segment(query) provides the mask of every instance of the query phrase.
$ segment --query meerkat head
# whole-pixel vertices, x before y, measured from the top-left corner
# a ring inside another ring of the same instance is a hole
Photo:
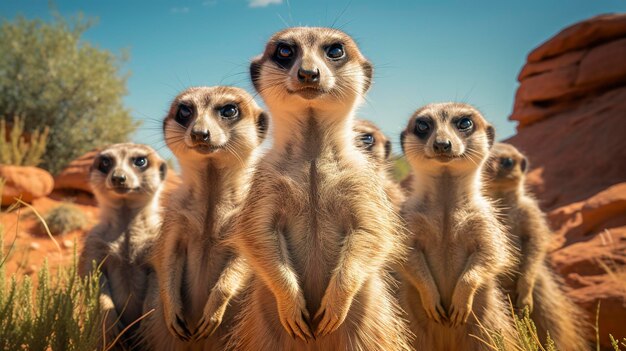
[[[267,116],[254,100],[252,96],[242,89],[234,87],[219,86],[215,87],[200,87],[190,88],[184,91],[175,98],[165,119],[163,127],[166,143],[179,160],[198,160],[231,156],[239,158],[249,155],[264,139],[267,129]]]
[[[283,30],[273,35],[267,44],[264,53],[252,61],[250,68],[251,78],[254,85],[268,105],[285,104],[308,107],[326,106],[333,104],[353,105],[358,102],[369,88],[372,76],[372,66],[365,58],[352,38],[343,32],[335,29],[324,28],[296,27]]]
[[[129,143],[122,143],[108,146],[99,152],[95,158],[90,170],[89,181],[99,201],[128,200],[142,202],[148,202],[158,193],[165,178],[167,170],[167,166],[164,160],[150,147],[145,145]]]
[[[430,168],[436,170],[443,168],[473,170],[478,169],[488,155],[490,149],[494,142],[495,132],[493,127],[489,125],[479,111],[470,105],[459,103],[437,103],[427,105],[417,110],[412,116],[407,127],[401,134],[401,144],[407,159],[414,168]]]
[[[495,143],[492,149],[483,171],[488,188],[495,190],[514,190],[524,183],[525,175],[528,169],[528,160],[519,150],[512,145],[504,143]]]
[[[356,145],[368,155],[372,160],[378,164],[382,164],[389,160],[391,153],[391,143],[378,127],[370,121],[358,119],[355,122],[353,129],[355,133]]]

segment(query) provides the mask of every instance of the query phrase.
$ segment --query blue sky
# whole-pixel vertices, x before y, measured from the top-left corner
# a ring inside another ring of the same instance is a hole
[[[475,104],[496,127],[499,140],[513,134],[515,125],[507,120],[512,108],[517,75],[530,51],[569,24],[603,13],[626,11],[626,2],[617,0],[570,0],[564,1],[542,0],[516,1],[428,1],[326,0],[314,1],[292,0],[247,0],[125,1],[116,0],[84,1],[57,0],[54,5],[64,16],[81,12],[99,19],[98,24],[86,33],[85,38],[100,47],[118,52],[123,49],[129,50],[131,58],[123,69],[131,73],[125,102],[135,118],[144,122],[132,140],[156,146],[164,156],[169,157],[160,132],[161,121],[172,98],[185,87],[199,85],[234,85],[253,90],[248,78],[248,61],[262,51],[265,42],[272,33],[287,26],[298,25],[339,27],[355,37],[363,52],[375,66],[375,82],[368,95],[368,102],[360,110],[359,115],[376,123],[394,140],[395,151],[399,151],[398,136],[413,111],[427,102],[457,100]],[[48,2],[31,0],[0,0],[0,16],[8,20],[19,14],[29,17],[50,18]]]

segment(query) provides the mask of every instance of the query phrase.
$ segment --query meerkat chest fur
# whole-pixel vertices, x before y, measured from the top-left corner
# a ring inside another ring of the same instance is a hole
[[[366,205],[359,202],[355,195],[368,199],[368,206],[380,207],[382,213],[389,208],[378,177],[368,165],[366,158],[354,147],[349,133],[352,121],[349,116],[346,121],[334,125],[319,119],[313,114],[306,114],[295,133],[279,147],[270,152],[268,165],[274,175],[272,179],[283,195],[276,207],[280,209],[278,219],[282,227],[289,249],[296,252],[293,258],[297,270],[301,272],[305,291],[316,291],[316,296],[308,297],[312,305],[318,303],[332,269],[336,265],[342,240],[354,222],[352,215],[355,206]],[[314,271],[305,275],[305,267]]]
[[[474,250],[480,246],[483,240],[487,240],[483,222],[492,212],[486,200],[479,195],[479,185],[475,174],[460,176],[445,172],[431,177],[417,176],[415,182],[421,184],[413,188],[418,189],[408,201],[404,209],[407,219],[408,229],[414,233],[413,240],[413,245],[423,249],[427,261],[432,263],[430,267],[434,278],[441,290],[443,300],[448,303],[458,278],[465,268],[468,258]]]

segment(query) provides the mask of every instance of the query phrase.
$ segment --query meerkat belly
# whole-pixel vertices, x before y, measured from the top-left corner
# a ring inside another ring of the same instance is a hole
[[[181,296],[182,296],[184,303],[185,314],[194,322],[200,318],[205,304],[213,287],[219,278],[219,275],[224,266],[227,254],[222,247],[218,247],[206,243],[190,242],[187,249],[188,251],[185,264]]]
[[[337,173],[331,176],[328,172],[334,168],[327,164],[320,167],[319,163],[313,161],[305,167],[297,181],[299,188],[296,192],[305,196],[294,196],[290,202],[299,202],[296,206],[292,206],[291,211],[287,212],[284,219],[286,224],[283,231],[288,251],[294,253],[290,255],[300,278],[307,302],[311,311],[316,311],[330,279],[332,271],[337,265],[343,240],[348,230],[348,225],[341,220],[340,207],[341,195],[348,193],[350,189],[345,189],[339,184],[331,179],[336,179]]]
[[[127,325],[131,323],[141,316],[142,312],[144,297],[145,299],[148,274],[146,267],[136,264],[132,264],[126,261],[112,258],[106,265],[104,271],[106,274],[113,300],[123,323]]]
[[[470,254],[467,249],[467,238],[464,237],[466,230],[461,226],[452,225],[452,222],[444,217],[436,216],[431,216],[437,225],[433,226],[435,232],[426,236],[424,240],[441,240],[440,245],[433,245],[426,242],[424,247],[428,248],[424,253],[434,279],[441,295],[442,300],[445,306],[449,306],[455,287],[467,264]]]

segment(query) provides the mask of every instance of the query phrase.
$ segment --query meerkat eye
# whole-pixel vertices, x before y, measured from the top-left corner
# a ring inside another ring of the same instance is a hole
[[[137,167],[139,168],[143,168],[147,166],[148,165],[148,161],[146,157],[142,156],[141,157],[137,157],[133,160],[133,164]]]
[[[505,157],[500,159],[500,163],[503,168],[509,170],[507,169],[512,169],[515,164],[515,162],[512,158],[508,157]]]
[[[470,129],[473,125],[473,123],[471,119],[467,117],[462,117],[457,123],[457,128],[462,131],[466,131]]]
[[[343,45],[336,43],[338,44],[333,44],[329,46],[326,50],[326,54],[328,58],[334,59],[338,59],[342,58],[345,54],[344,50]]]
[[[418,134],[426,134],[430,130],[430,126],[427,122],[422,120],[419,120],[416,122],[415,131]]]
[[[239,112],[237,106],[232,104],[230,104],[223,106],[219,111],[220,116],[221,116],[226,119],[232,119],[236,118],[239,114]]]
[[[361,134],[360,139],[360,140],[364,145],[364,146],[369,148],[370,147],[375,143],[375,139],[373,135],[371,134]]]
[[[107,157],[101,157],[98,164],[97,169],[101,172],[106,174],[111,169],[112,163],[111,159]]]
[[[279,44],[277,47],[275,56],[280,59],[290,59],[293,55],[293,49],[289,46],[285,44]]]
[[[192,109],[189,106],[183,104],[179,105],[178,110],[176,114],[176,121],[181,124],[184,125],[186,124],[193,113]]]

